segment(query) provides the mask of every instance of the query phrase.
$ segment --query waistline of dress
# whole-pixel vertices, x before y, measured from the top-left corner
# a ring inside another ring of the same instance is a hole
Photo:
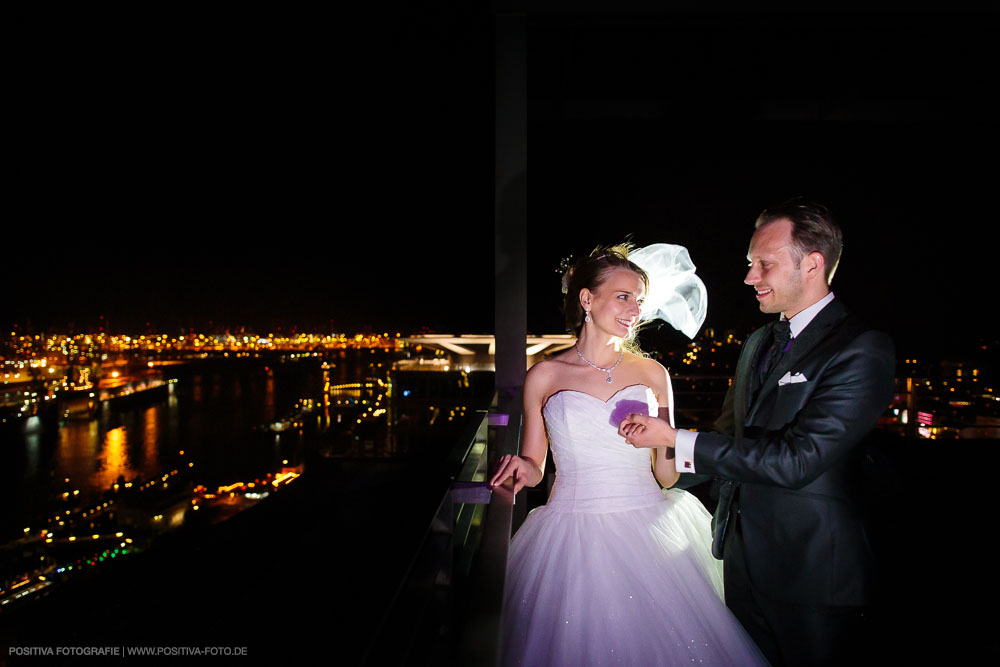
[[[648,479],[642,480],[633,477],[627,480],[603,481],[588,481],[584,483],[575,476],[571,479],[557,477],[546,505],[551,510],[577,512],[600,513],[623,511],[648,507],[664,501],[664,496],[659,486],[650,473]]]

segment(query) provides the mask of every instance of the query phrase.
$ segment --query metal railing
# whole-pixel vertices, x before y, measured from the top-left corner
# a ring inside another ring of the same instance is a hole
[[[475,558],[464,588],[464,613],[456,644],[456,665],[496,665],[499,661],[502,636],[501,623],[503,611],[508,547],[513,529],[524,519],[524,502],[516,503],[511,479],[502,486],[493,489],[482,526],[480,543],[474,554]],[[522,418],[521,393],[517,393],[499,400],[491,412],[493,455],[488,458],[490,471],[497,458],[508,453],[519,454]],[[524,493],[517,495],[522,500]]]
[[[507,552],[512,530],[524,517],[523,491],[516,504],[511,483],[497,489],[488,488],[488,476],[500,455],[519,452],[522,415],[521,394],[495,398],[489,410],[474,418],[447,458],[445,466],[455,472],[397,590],[383,616],[363,659],[363,664],[433,664],[496,665],[499,659]]]

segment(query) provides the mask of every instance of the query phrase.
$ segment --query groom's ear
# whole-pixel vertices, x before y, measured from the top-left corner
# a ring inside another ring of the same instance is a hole
[[[818,278],[826,282],[825,273],[825,260],[822,254],[816,250],[807,254],[802,261],[806,275],[811,279]]]

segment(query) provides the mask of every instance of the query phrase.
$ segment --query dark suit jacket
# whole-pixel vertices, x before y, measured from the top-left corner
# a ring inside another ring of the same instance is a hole
[[[727,395],[716,433],[698,433],[694,455],[695,471],[724,479],[715,516],[716,540],[713,549],[720,558],[724,534],[737,507],[750,582],[760,592],[786,602],[834,606],[867,604],[871,591],[872,558],[860,500],[862,442],[891,401],[894,388],[894,346],[886,334],[866,329],[836,298],[824,307],[797,337],[753,398],[752,379],[762,343],[769,341],[771,324],[752,333],[744,346],[733,385]],[[801,373],[806,381],[778,384],[785,373]]]

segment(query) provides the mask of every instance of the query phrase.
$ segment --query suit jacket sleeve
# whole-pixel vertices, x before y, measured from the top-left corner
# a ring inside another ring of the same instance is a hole
[[[738,438],[726,433],[700,433],[694,450],[695,468],[698,472],[716,475],[727,479],[796,489],[807,485],[840,461],[876,425],[878,418],[890,403],[894,389],[894,347],[886,335],[876,331],[866,331],[832,356],[819,368],[810,393],[791,421],[782,428],[762,433],[748,427],[743,436]]]

